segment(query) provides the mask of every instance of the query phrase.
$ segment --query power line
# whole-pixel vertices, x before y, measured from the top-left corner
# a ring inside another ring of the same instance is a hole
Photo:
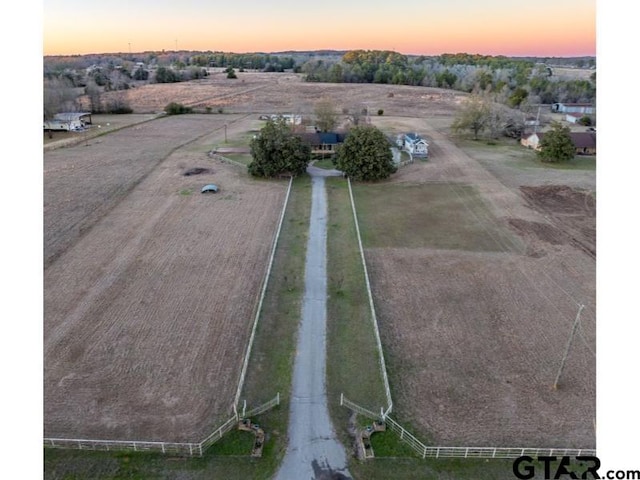
[[[561,363],[553,386],[554,390],[557,389],[558,382],[563,371],[566,360],[568,356],[573,339],[577,330],[578,324],[579,326],[580,315],[585,305],[580,305],[577,315],[572,328],[571,334],[568,341],[565,352],[561,361]]]

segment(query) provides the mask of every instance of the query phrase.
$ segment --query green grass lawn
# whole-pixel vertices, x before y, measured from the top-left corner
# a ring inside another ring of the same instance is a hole
[[[350,444],[347,428],[350,411],[339,405],[340,394],[362,406],[376,412],[387,405],[366,286],[346,180],[339,178],[328,178],[326,182],[329,208],[327,249],[328,253],[328,297],[327,312],[328,319],[327,366],[327,387],[330,411],[340,435],[345,444]]]
[[[359,218],[362,238],[365,248],[418,248],[422,247],[476,251],[503,251],[514,248],[518,248],[517,241],[510,232],[498,225],[496,219],[482,200],[476,189],[470,186],[449,184],[405,185],[383,184],[354,184],[354,195]]]
[[[326,159],[322,159],[315,161],[313,165],[318,168],[331,170],[336,168],[334,164],[332,159],[328,158],[324,158]]]
[[[490,141],[484,140],[475,140],[456,138],[454,143],[472,157],[481,160],[503,163],[508,166],[524,170],[534,168],[562,170],[591,171],[596,170],[596,156],[577,155],[572,159],[566,162],[551,163],[547,162],[542,162],[533,150],[526,148],[514,140],[504,138]]]

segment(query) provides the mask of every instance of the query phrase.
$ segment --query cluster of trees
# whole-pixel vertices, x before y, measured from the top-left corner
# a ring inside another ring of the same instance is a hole
[[[502,106],[493,102],[488,95],[472,95],[467,99],[451,127],[455,133],[469,132],[473,134],[473,138],[477,140],[481,134],[486,132],[490,138],[497,138],[502,135],[520,138],[525,126]],[[546,131],[540,143],[540,149],[536,152],[542,162],[561,162],[573,159],[575,155],[575,147],[570,135],[570,128],[558,122],[552,122],[550,130]]]
[[[259,70],[267,72],[281,72],[295,68],[295,61],[292,57],[262,53],[249,53],[245,54],[218,52],[208,52],[194,55],[189,59],[190,64],[203,67],[232,67],[236,69],[246,69]]]
[[[471,133],[476,141],[481,135],[485,135],[492,139],[496,139],[503,136],[519,139],[524,131],[524,119],[521,113],[516,112],[497,101],[496,96],[486,92],[470,95],[461,106],[451,126],[452,131],[457,134]]]
[[[112,95],[109,101],[105,103],[102,99],[102,93],[125,90],[150,82],[161,83],[173,83],[201,79],[208,75],[207,67],[227,67],[227,78],[236,78],[235,69],[242,71],[247,68],[273,72],[279,72],[295,68],[295,60],[290,56],[257,53],[253,54],[240,54],[217,52],[167,52],[162,51],[131,54],[99,54],[64,56],[44,56],[44,69],[45,91],[49,98],[66,98],[71,94],[80,95],[85,94],[89,97],[90,108],[93,113],[126,113],[131,111],[125,95]],[[58,102],[57,111],[62,111],[76,108],[66,100]],[[66,90],[64,94],[60,93],[62,89]],[[50,109],[54,101],[50,101]]]
[[[414,62],[409,62],[408,57],[393,51],[376,51],[354,50],[345,53],[340,61],[334,62],[318,59],[309,60],[301,66],[300,71],[305,74],[305,80],[313,82],[356,83],[372,83],[393,84],[420,85],[425,75],[425,69]]]
[[[311,148],[300,137],[295,135],[289,126],[283,119],[269,120],[259,134],[250,143],[251,154],[253,158],[247,169],[251,175],[269,178],[284,174],[296,176],[305,172],[311,153]],[[355,180],[372,181],[388,178],[396,169],[390,147],[389,141],[377,127],[369,125],[360,125],[352,128],[343,144],[338,147],[337,156],[334,162],[337,168],[343,171],[345,175]]]
[[[447,54],[431,57],[421,56],[411,57],[387,50],[377,51],[354,50],[345,53],[340,60],[326,60],[316,58],[306,62],[299,68],[309,82],[358,83],[373,83],[415,85],[452,89],[467,92],[490,90],[503,96],[507,105],[518,107],[526,98],[531,103],[576,102],[593,102],[596,94],[595,73],[587,80],[556,78],[546,64],[537,64],[531,59],[465,54]]]
[[[153,82],[158,83],[175,83],[185,81],[195,80],[207,77],[209,75],[207,70],[203,68],[193,66],[186,69],[179,70],[169,67],[160,66],[155,70],[155,74],[152,79]]]

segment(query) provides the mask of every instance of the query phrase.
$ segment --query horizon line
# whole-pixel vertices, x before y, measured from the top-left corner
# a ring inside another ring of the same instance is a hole
[[[340,53],[352,51],[369,51],[392,52],[407,56],[419,56],[432,57],[446,55],[454,55],[463,54],[490,57],[525,58],[596,58],[596,54],[551,55],[535,54],[491,54],[465,51],[451,52],[444,52],[435,54],[419,53],[405,53],[391,49],[368,49],[362,48],[342,49],[321,48],[317,49],[295,50],[289,49],[285,50],[263,51],[265,50],[246,51],[186,49],[174,50],[161,49],[157,50],[146,50],[134,52],[118,51],[91,52],[89,53],[51,53],[47,54],[43,53],[43,57],[72,57],[96,55],[136,55],[154,53],[161,53],[168,54],[197,52],[198,53],[228,53],[241,55],[260,54],[272,54],[333,52]]]

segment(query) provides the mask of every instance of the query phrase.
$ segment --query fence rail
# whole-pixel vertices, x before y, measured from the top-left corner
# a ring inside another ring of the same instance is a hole
[[[245,419],[246,418],[258,415],[280,404],[280,394],[278,393],[273,399],[266,403],[262,405],[250,410],[244,414]]]
[[[391,412],[393,405],[383,351],[379,331],[377,319],[366,262],[362,242],[354,199],[351,184],[350,178],[348,178],[348,188],[356,232],[365,279],[369,303],[379,357],[381,374],[382,374],[387,403],[387,410],[382,414],[384,416]]]
[[[262,308],[268,285],[280,236],[281,231],[288,204],[293,182],[293,177],[291,177],[288,186],[276,231],[273,237],[269,260],[263,280],[260,295],[255,313],[253,324],[243,363],[234,401],[234,408],[238,408],[241,394],[244,384],[253,344],[261,314]]]
[[[69,449],[103,451],[132,451],[136,452],[151,451],[171,454],[195,456],[202,456],[206,449],[219,440],[239,422],[240,416],[236,413],[213,432],[200,442],[194,443],[184,442],[186,443],[154,441],[101,440],[85,439],[44,438],[44,447],[49,448]],[[279,405],[280,397],[279,392],[273,399],[247,412],[243,418],[257,415]]]
[[[341,395],[340,404],[358,413],[373,419],[384,421],[387,426],[399,436],[402,441],[406,443],[423,458],[478,458],[487,459],[491,458],[504,459],[514,459],[526,455],[534,457],[541,456],[565,456],[596,455],[596,449],[550,448],[512,447],[450,447],[428,446],[423,443],[388,415],[378,415],[358,405]]]
[[[163,453],[170,453],[193,456],[202,456],[204,451],[220,439],[237,424],[240,418],[237,412],[240,396],[243,386],[254,339],[269,278],[291,190],[293,178],[290,178],[277,229],[273,238],[271,251],[262,286],[250,337],[245,354],[233,406],[235,414],[202,441],[197,443],[187,443],[132,441],[77,439],[44,438],[44,446],[50,448],[59,448],[89,450],[118,451],[159,451]],[[243,418],[258,415],[280,404],[280,397],[279,392],[273,399],[243,414]],[[246,166],[217,154],[210,153],[213,157],[245,167]]]

